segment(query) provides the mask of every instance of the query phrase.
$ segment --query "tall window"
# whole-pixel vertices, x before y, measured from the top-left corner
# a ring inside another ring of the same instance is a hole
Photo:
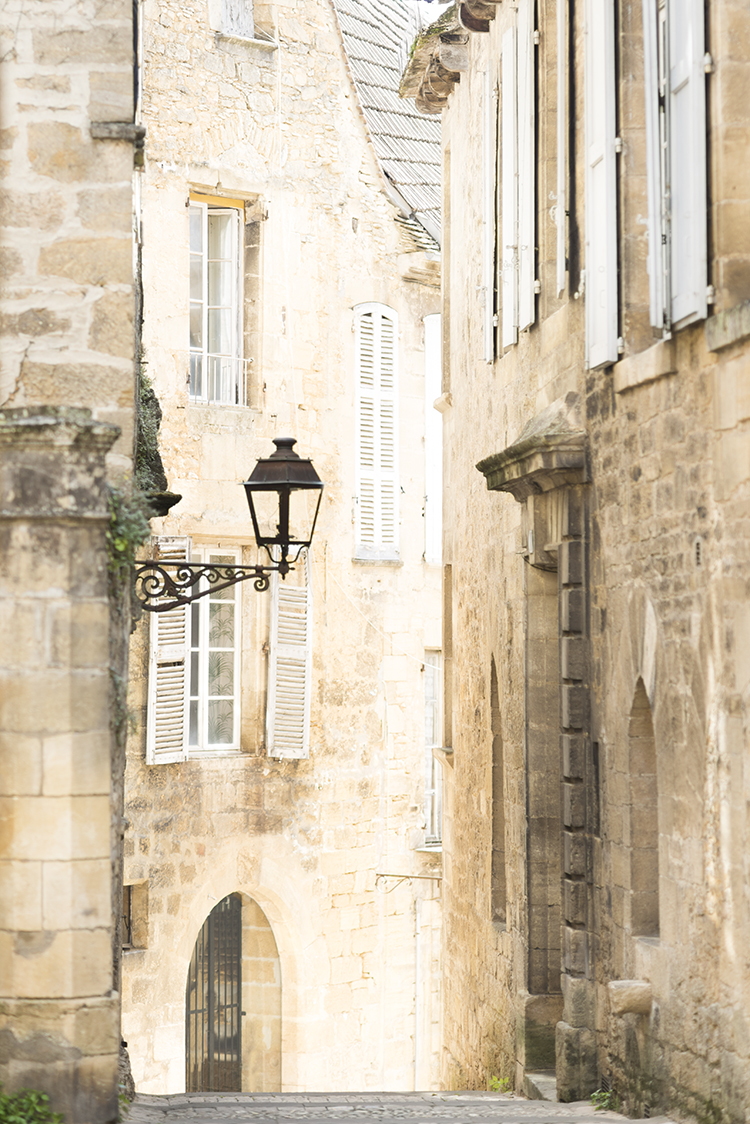
[[[356,558],[398,559],[398,483],[397,314],[391,309],[379,304],[363,304],[355,309],[357,456],[356,537]]]
[[[424,661],[425,719],[425,843],[439,843],[442,839],[442,780],[441,767],[433,755],[433,748],[442,746],[441,725],[441,684],[442,660],[441,653],[436,651],[426,651]]]
[[[643,0],[649,244],[648,257],[651,324],[665,330],[707,315],[707,248],[706,121],[704,0]]]
[[[434,314],[424,317],[425,345],[425,562],[440,565],[442,561],[442,449],[443,433],[442,416],[434,407],[434,401],[440,397],[442,368],[441,345],[441,314]]]
[[[518,332],[530,326],[535,321],[535,206],[535,138],[534,10],[532,0],[518,0],[517,25],[507,28],[502,40],[501,140],[502,260],[502,345],[506,347],[517,342]]]
[[[217,206],[192,198],[190,206],[190,395],[193,400],[209,403],[244,404],[246,400],[245,372],[242,357],[242,326],[241,319],[242,297],[242,206]]]
[[[190,605],[151,615],[147,731],[147,759],[150,764],[164,764],[184,760],[192,754],[203,752],[224,752],[238,749],[240,736],[240,650],[239,585],[212,593]],[[190,540],[182,538],[163,538],[158,541],[158,557],[166,562],[187,560],[234,564],[240,561],[239,550],[200,548],[191,552]]]

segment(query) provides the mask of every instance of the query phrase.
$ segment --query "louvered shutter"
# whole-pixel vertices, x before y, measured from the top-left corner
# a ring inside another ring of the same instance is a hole
[[[253,4],[252,0],[222,0],[222,28],[225,33],[244,38],[253,38],[254,34]]]
[[[535,212],[536,207],[534,143],[535,129],[535,92],[533,26],[533,0],[519,0],[517,19],[517,96],[518,198],[518,330],[529,327],[535,320]]]
[[[567,226],[566,216],[567,202],[567,155],[568,133],[567,100],[568,56],[567,31],[568,11],[567,0],[558,0],[556,11],[557,55],[556,164],[557,180],[555,217],[556,227],[556,291],[558,298],[564,294],[567,268],[567,246],[566,242]]]
[[[512,27],[505,31],[502,42],[501,140],[502,242],[502,345],[507,347],[517,342],[518,310],[518,248],[517,244],[518,218],[517,135],[516,30]]]
[[[664,192],[659,90],[660,78],[659,55],[659,37],[657,17],[657,0],[642,0],[643,22],[647,186],[648,208],[648,243],[647,266],[649,278],[649,301],[650,323],[657,328],[664,328],[665,293],[664,244],[666,233],[663,211]]]
[[[615,127],[614,8],[614,0],[585,0],[585,130],[586,160],[585,166],[586,270],[585,295],[586,331],[586,362],[591,370],[617,361],[618,316],[617,301],[618,286],[617,261]]]
[[[487,70],[484,75],[483,111],[483,226],[482,290],[483,306],[483,338],[485,363],[493,363],[495,356],[495,295],[496,201],[496,168],[497,154],[496,139],[497,93],[493,71]]]
[[[188,623],[187,606],[149,615],[149,645],[150,649],[147,708],[147,763],[154,765],[183,761],[187,756],[187,681]],[[162,537],[156,543],[158,560],[174,562],[190,560],[190,540],[186,538]]]
[[[395,557],[398,549],[398,529],[397,366],[396,362],[397,334],[396,313],[381,306],[369,305],[358,308],[356,316],[355,341],[357,360],[357,478],[356,554],[363,557]]]
[[[706,118],[704,55],[704,0],[668,0],[667,21],[669,48],[669,175],[668,186],[671,214],[671,259],[672,321],[675,326],[689,318],[703,318],[707,315]]]
[[[311,699],[312,623],[312,586],[309,554],[305,551],[296,568],[282,581],[276,573],[272,578],[272,611],[270,639],[267,714],[267,752],[271,758],[307,758],[309,754],[309,736]]]

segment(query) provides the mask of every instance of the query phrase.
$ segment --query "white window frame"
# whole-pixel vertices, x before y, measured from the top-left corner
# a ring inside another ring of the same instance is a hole
[[[558,299],[564,295],[568,265],[567,258],[567,158],[568,136],[568,27],[569,13],[568,0],[558,0],[556,8],[557,58],[556,139],[556,178],[557,182],[555,212],[556,238],[556,290]]]
[[[706,104],[704,0],[642,0],[647,154],[649,308],[651,325],[666,332],[706,317],[708,306]]]
[[[190,745],[190,723],[192,644],[192,613],[199,612],[201,620],[199,722],[203,735],[207,727],[208,628],[211,596],[201,598],[189,605],[149,615],[149,645],[150,653],[147,704],[147,763],[153,765],[168,764],[196,757],[235,754],[240,751],[241,707],[241,584],[231,587],[234,597],[234,645],[233,660],[234,704],[232,742],[208,744],[203,736],[203,744]],[[214,555],[229,557],[236,563],[241,563],[241,548],[222,545],[202,545],[194,548],[188,538],[160,537],[155,540],[157,558],[172,561],[206,562]]]
[[[588,369],[596,369],[615,363],[618,358],[618,263],[617,240],[615,63],[614,0],[585,0],[585,69],[584,94],[585,138],[585,321],[586,365]]]
[[[313,584],[310,551],[303,550],[293,571],[285,580],[275,573],[271,577],[271,612],[266,719],[266,747],[268,757],[284,759],[305,759],[309,757],[312,681]]]
[[[201,304],[201,347],[190,345],[190,401],[198,403],[225,405],[246,405],[246,387],[245,364],[242,357],[243,329],[243,210],[239,207],[214,204],[190,197],[189,216],[200,215],[203,249],[199,252],[189,249],[191,273],[194,259],[201,258],[202,295],[200,301],[191,294],[190,304],[191,316],[194,307]],[[210,216],[231,216],[232,246],[231,297],[231,343],[228,353],[211,353],[208,348],[208,313],[211,306],[209,284],[208,225]],[[200,386],[198,373],[200,368]]]
[[[511,25],[504,33],[502,40],[501,140],[501,193],[502,203],[501,226],[502,248],[502,343],[504,348],[515,344],[518,339],[518,208],[517,133],[518,122],[517,109],[517,68],[516,27]]]
[[[425,729],[425,799],[424,806],[425,828],[425,843],[429,845],[439,845],[442,841],[442,768],[432,750],[442,747],[442,675],[442,652],[438,650],[425,650],[424,657],[425,677],[424,681]],[[434,685],[434,692],[432,696],[428,691],[429,682],[427,667],[433,668],[431,678]],[[432,708],[432,738],[428,738],[428,710]]]
[[[233,594],[232,602],[222,599],[223,604],[234,604],[234,642],[232,650],[232,658],[234,693],[232,699],[234,704],[232,737],[230,742],[209,743],[207,739],[209,702],[208,687],[209,664],[211,652],[219,651],[218,646],[209,646],[209,631],[210,607],[214,600],[210,594],[192,603],[188,608],[188,667],[186,705],[187,712],[186,733],[186,747],[188,756],[213,755],[238,752],[240,748],[241,707],[241,583],[221,592]],[[208,563],[215,556],[220,556],[223,564],[242,564],[242,550],[235,547],[202,545],[194,549],[193,561]],[[195,697],[198,704],[198,744],[190,743],[190,721],[191,705]],[[193,696],[191,679],[192,671],[192,655],[197,650],[199,658],[199,688],[197,696]],[[196,647],[193,643],[193,622],[197,614],[199,618],[199,642]]]
[[[362,560],[399,560],[399,486],[398,315],[392,308],[377,302],[367,302],[354,307],[356,398],[355,396],[356,436],[355,558]],[[382,347],[384,322],[389,322],[392,341],[391,370],[383,359],[389,353]],[[368,337],[362,326],[369,321],[372,326],[372,354]]]

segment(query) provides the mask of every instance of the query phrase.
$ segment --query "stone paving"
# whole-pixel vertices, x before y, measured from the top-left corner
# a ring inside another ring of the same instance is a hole
[[[223,1094],[211,1093],[162,1096],[138,1096],[127,1117],[127,1124],[176,1124],[183,1121],[193,1124],[219,1124],[225,1120],[254,1124],[294,1124],[298,1121],[356,1121],[368,1124],[390,1124],[397,1121],[409,1121],[415,1124],[473,1124],[485,1121],[494,1124],[591,1124],[595,1121],[625,1121],[620,1114],[607,1111],[597,1112],[589,1102],[566,1104],[541,1100],[529,1100],[511,1095],[473,1092],[402,1093],[312,1093],[308,1094],[264,1093]],[[666,1116],[651,1117],[651,1124],[674,1124]]]

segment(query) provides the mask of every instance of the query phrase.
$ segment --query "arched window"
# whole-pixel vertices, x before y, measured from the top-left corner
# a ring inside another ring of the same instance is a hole
[[[384,305],[369,303],[355,307],[356,397],[356,534],[355,557],[366,559],[398,559],[399,504],[398,461],[398,388],[397,355],[398,325],[396,312]]]
[[[630,830],[630,862],[631,930],[634,935],[659,936],[659,869],[658,790],[656,752],[651,709],[643,681],[638,679],[629,720]]]

